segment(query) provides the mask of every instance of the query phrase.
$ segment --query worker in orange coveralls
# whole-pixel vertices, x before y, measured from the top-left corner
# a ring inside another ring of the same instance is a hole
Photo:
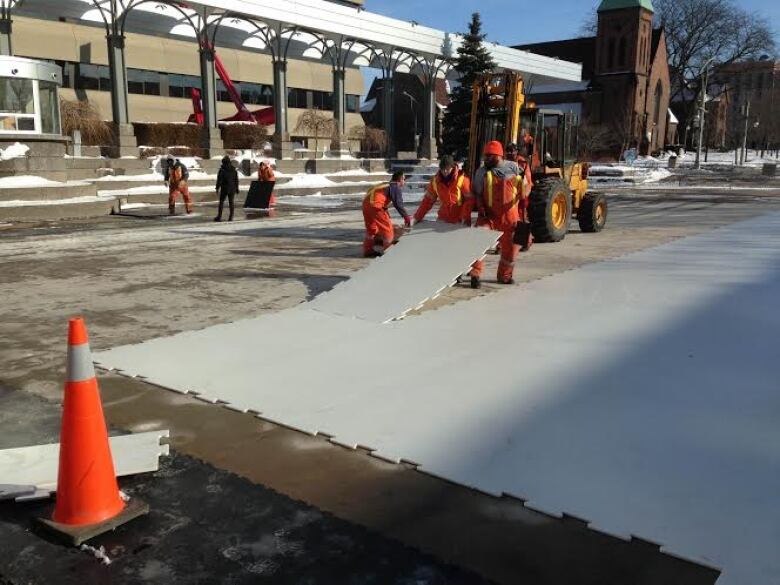
[[[276,179],[274,170],[270,163],[266,161],[261,161],[258,170],[258,178],[263,188],[261,192],[264,196],[267,192],[269,199],[269,207],[275,206],[276,200],[274,192]]]
[[[520,153],[517,144],[511,143],[506,146],[505,152],[506,154],[506,160],[517,164],[520,170],[520,174],[523,178],[522,185],[522,195],[519,199],[518,205],[519,217],[519,222],[517,232],[518,238],[522,239],[521,251],[527,251],[533,243],[528,212],[529,200],[529,195],[533,186],[533,182],[531,169],[526,157],[523,155],[527,152],[525,145]]]
[[[189,191],[187,181],[189,174],[184,164],[179,161],[172,158],[168,158],[165,179],[168,185],[169,191],[169,196],[168,203],[170,215],[175,215],[175,207],[177,195],[181,194],[185,204],[185,209],[187,214],[191,214],[193,210],[193,203]]]
[[[513,284],[513,269],[520,247],[514,243],[514,233],[520,217],[518,209],[518,203],[523,194],[523,177],[517,163],[504,160],[504,149],[499,141],[491,141],[484,148],[484,164],[475,174],[472,189],[478,214],[477,226],[483,226],[502,233],[499,243],[500,251],[500,258],[497,274],[497,281],[501,284]],[[472,288],[480,288],[484,263],[480,260],[474,264],[470,273]]]
[[[364,199],[362,207],[366,231],[363,247],[363,257],[373,258],[382,256],[385,250],[394,244],[395,238],[395,229],[388,211],[388,207],[392,204],[404,220],[406,227],[412,227],[413,220],[404,207],[402,190],[405,184],[405,176],[403,171],[396,171],[392,176],[390,184],[384,183],[371,188]],[[382,251],[375,250],[376,245],[382,246]]]
[[[438,172],[432,179],[427,187],[422,203],[415,213],[414,218],[415,223],[419,223],[433,207],[439,201],[438,220],[452,224],[465,223],[470,224],[473,205],[469,178],[457,166],[453,157],[445,154],[441,159]]]

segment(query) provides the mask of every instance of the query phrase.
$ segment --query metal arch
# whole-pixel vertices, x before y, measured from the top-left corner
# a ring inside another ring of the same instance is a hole
[[[366,51],[372,51],[372,47],[368,43],[343,35],[339,35],[337,39],[331,38],[323,37],[323,57],[326,53],[329,57],[334,71],[346,71],[348,66],[349,56],[354,53],[357,58],[364,55]],[[362,51],[358,52],[353,51],[357,47],[362,47]]]
[[[216,22],[211,23],[213,33],[210,40],[213,47],[215,46],[218,32],[222,27],[223,20],[232,20],[244,22],[255,28],[248,36],[250,38],[258,35],[268,48],[272,56],[272,60],[276,61],[276,54],[273,41],[275,32],[270,24],[262,21],[265,27],[258,25],[258,20],[247,17],[239,13],[228,11],[222,13]]]
[[[183,18],[192,28],[199,40],[201,36],[201,28],[193,21],[192,16],[188,14],[176,3],[163,0],[130,0],[118,16],[120,26],[118,32],[123,36],[125,35],[127,18],[132,10],[136,9],[140,5],[153,3],[159,5],[164,5],[173,9],[180,13]],[[196,13],[198,18],[201,19],[201,15]],[[111,0],[113,5],[116,0]],[[118,1],[123,4],[121,0]],[[97,0],[93,0],[95,3]]]
[[[283,62],[287,62],[288,58],[289,49],[293,39],[297,33],[301,30],[298,26],[291,26],[281,22],[276,25],[275,36],[275,41],[277,44],[277,49],[279,53],[278,60]],[[288,37],[285,39],[285,34]]]
[[[386,46],[384,47],[368,47],[377,61],[385,77],[391,76],[396,70],[398,66],[402,61],[401,57],[410,58],[414,58],[411,52],[405,51],[394,46]]]
[[[12,10],[21,4],[23,0],[0,0],[0,19],[6,20],[11,18]]]
[[[91,0],[91,2],[99,12],[103,20],[107,35],[113,34],[116,21],[116,4],[117,0],[109,0],[110,9],[107,10],[101,0]],[[110,13],[110,22],[106,17],[106,12]]]
[[[415,55],[414,59],[421,72],[421,79],[426,86],[433,85],[440,74],[446,71],[445,76],[453,68],[452,60],[447,58],[433,57],[423,57],[419,55]]]

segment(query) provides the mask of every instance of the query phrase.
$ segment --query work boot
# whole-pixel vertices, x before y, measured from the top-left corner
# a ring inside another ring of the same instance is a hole
[[[374,251],[364,253],[364,258],[376,258],[381,257],[385,254],[383,252],[375,250],[372,250]]]
[[[218,217],[215,217],[213,221],[216,222],[220,222],[222,221],[221,217],[217,216]]]
[[[471,288],[474,289],[481,289],[481,282],[480,277],[476,276],[471,276],[470,283]]]
[[[513,278],[511,278],[507,280],[498,280],[498,283],[504,285],[511,285],[515,284],[515,282]]]

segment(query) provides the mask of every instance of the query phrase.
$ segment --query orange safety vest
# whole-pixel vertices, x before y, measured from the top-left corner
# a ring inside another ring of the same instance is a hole
[[[387,209],[390,204],[390,199],[387,195],[386,191],[390,185],[389,183],[384,183],[375,186],[368,190],[367,194],[364,200],[364,203],[368,203],[371,207]]]
[[[178,166],[173,167],[172,171],[170,174],[169,183],[172,185],[177,185],[183,181],[183,175],[184,175],[182,167]]]
[[[448,201],[442,196],[439,190],[438,172],[433,178],[431,182],[431,191],[434,196],[438,197],[443,205],[460,206],[463,202],[463,186],[466,178],[464,174],[460,175],[453,185],[447,186],[447,195],[449,195]],[[455,187],[453,191],[453,186]]]
[[[496,218],[502,218],[508,221],[518,221],[519,217],[517,210],[517,205],[519,200],[523,195],[523,176],[515,175],[506,179],[497,179],[492,171],[488,171],[485,176],[485,202],[487,207],[490,208]]]

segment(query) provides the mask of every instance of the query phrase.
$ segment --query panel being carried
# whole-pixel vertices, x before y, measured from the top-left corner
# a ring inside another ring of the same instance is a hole
[[[422,223],[412,234],[403,237],[399,243],[388,250],[383,257],[374,261],[366,268],[356,273],[348,280],[316,298],[306,306],[311,309],[331,314],[358,318],[379,323],[384,323],[402,317],[448,287],[495,243],[501,233],[483,229],[473,229],[437,222]]]
[[[35,492],[31,497],[46,497],[51,492],[56,491],[59,461],[59,443],[0,450],[0,483],[20,486],[34,486]],[[160,444],[161,439],[169,437],[169,432],[165,430],[114,436],[109,439],[117,477],[156,471],[159,467],[159,456],[169,454],[168,444]],[[32,499],[27,497],[21,497],[17,499]]]

